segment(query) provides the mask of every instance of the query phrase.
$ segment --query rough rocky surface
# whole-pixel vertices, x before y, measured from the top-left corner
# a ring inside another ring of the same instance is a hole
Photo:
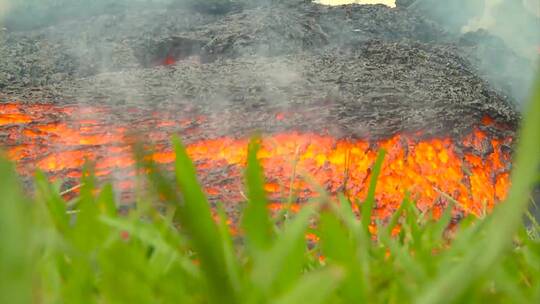
[[[25,102],[85,103],[115,105],[131,104],[154,107],[196,107],[208,114],[217,113],[228,120],[227,127],[216,126],[216,135],[223,132],[243,134],[255,130],[310,129],[340,136],[381,137],[404,131],[458,135],[469,129],[486,113],[514,129],[519,117],[502,86],[490,84],[488,77],[482,77],[471,56],[479,46],[475,42],[466,43],[427,19],[403,8],[389,8],[383,5],[353,5],[329,7],[301,1],[288,4],[272,4],[237,8],[222,15],[171,7],[126,10],[75,20],[67,20],[43,28],[21,31],[3,31],[0,35],[0,100],[21,100]],[[269,125],[265,116],[279,112],[293,113],[288,119],[278,125]]]

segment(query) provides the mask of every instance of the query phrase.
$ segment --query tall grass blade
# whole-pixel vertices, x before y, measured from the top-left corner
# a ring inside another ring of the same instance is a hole
[[[359,245],[356,241],[355,236],[350,234],[351,231],[346,229],[337,216],[333,212],[323,211],[321,214],[318,227],[322,252],[329,262],[337,263],[347,270],[343,286],[341,287],[344,298],[348,303],[360,303],[366,301],[366,282],[364,281],[362,269],[358,257],[357,249]]]
[[[97,198],[97,206],[100,214],[105,214],[114,218],[117,214],[117,208],[115,202],[115,196],[114,191],[112,185],[108,182],[102,189],[100,193]]]
[[[248,202],[243,214],[242,225],[247,241],[249,247],[256,251],[268,249],[271,243],[271,236],[272,228],[268,213],[266,196],[264,188],[264,177],[262,168],[257,158],[257,153],[259,149],[259,140],[255,138],[250,142],[248,150],[247,167],[245,174],[245,178],[247,189]]]
[[[27,200],[23,197],[21,189],[17,179],[13,165],[9,163],[0,156],[0,272],[0,303],[31,303],[32,287],[32,271],[31,241],[30,237],[31,229],[31,224],[30,220],[31,214]]]
[[[224,254],[223,246],[226,241],[222,239],[217,226],[212,217],[210,207],[205,195],[197,180],[195,168],[179,138],[173,138],[176,155],[175,169],[177,185],[183,196],[183,200],[178,203],[177,215],[183,227],[187,232],[194,247],[201,260],[201,266],[211,287],[213,292],[214,300],[223,303],[236,303],[236,295],[227,270],[226,258]]]
[[[452,219],[452,211],[454,206],[454,202],[450,202],[447,206],[441,217],[437,221],[434,225],[432,231],[432,239],[435,241],[440,241],[443,237],[445,231],[450,223]]]
[[[35,178],[36,194],[39,199],[45,203],[51,219],[57,230],[61,233],[66,233],[69,223],[69,219],[66,210],[65,202],[64,201],[57,191],[54,190],[44,174],[42,172],[38,171]]]
[[[219,232],[223,241],[223,248],[227,270],[233,287],[237,293],[240,293],[242,288],[242,270],[239,262],[237,258],[235,249],[232,237],[230,232],[230,228],[227,223],[227,216],[223,206],[220,202],[218,205],[218,210],[219,220],[218,224]]]
[[[178,262],[181,267],[191,278],[197,280],[202,278],[200,271],[189,259],[177,252],[176,248],[172,247],[162,236],[159,230],[152,225],[141,222],[135,223],[127,219],[110,217],[110,216],[103,215],[99,217],[101,222],[118,231],[118,236],[120,236],[120,232],[128,232],[130,238],[138,239],[145,244],[153,248],[153,252],[162,254],[170,257]]]
[[[284,229],[278,236],[271,249],[258,255],[253,267],[252,276],[252,280],[265,294],[269,294],[273,291],[285,289],[297,280],[301,273],[303,266],[306,247],[304,238],[310,219],[314,212],[314,208],[310,206],[306,206],[298,213],[294,219],[287,223]]]
[[[386,152],[383,148],[378,153],[377,157],[373,166],[371,173],[370,182],[367,196],[361,207],[361,220],[363,227],[364,231],[369,232],[369,226],[371,223],[371,215],[374,207],[375,201],[375,195],[376,187],[379,175],[381,171],[382,166]]]
[[[344,276],[343,269],[333,267],[312,272],[305,275],[302,279],[291,291],[274,301],[275,304],[290,304],[305,303],[314,304],[327,303],[327,301],[340,284]]]

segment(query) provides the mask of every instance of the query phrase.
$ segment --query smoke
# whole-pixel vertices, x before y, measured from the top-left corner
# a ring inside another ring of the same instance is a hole
[[[10,6],[9,5],[8,0],[0,0],[0,22],[1,22],[3,18],[7,13],[8,11]]]
[[[473,18],[462,28],[462,32],[469,32],[484,29],[500,37],[516,52],[520,55],[527,58],[534,59],[537,55],[537,49],[535,49],[535,44],[540,43],[540,21],[536,18],[540,18],[540,1],[536,0],[511,1],[499,0],[486,0],[482,12],[477,16]]]
[[[540,41],[540,0],[457,0],[453,1],[441,0],[417,0],[409,8],[418,10],[444,25],[447,29],[462,37],[462,41],[475,44],[476,48],[471,59],[492,83],[498,88],[503,88],[518,104],[522,104],[527,99],[534,77],[539,55]]]
[[[86,0],[0,0],[0,22],[9,29],[20,30],[34,29],[51,25],[63,20],[93,16],[105,13],[112,13],[121,11],[131,6],[171,3],[176,0],[94,0],[90,1]]]

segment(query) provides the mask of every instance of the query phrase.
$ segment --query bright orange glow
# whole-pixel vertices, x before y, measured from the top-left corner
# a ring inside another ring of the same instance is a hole
[[[294,197],[293,211],[299,210],[299,204],[317,196],[312,180],[332,194],[343,192],[353,200],[363,200],[366,196],[371,170],[379,148],[384,148],[387,152],[375,195],[377,203],[375,212],[376,216],[386,217],[398,207],[408,191],[422,211],[447,202],[449,197],[455,199],[464,212],[480,215],[506,197],[509,186],[510,154],[502,147],[511,144],[512,138],[491,138],[480,126],[493,124],[495,120],[486,117],[479,122],[479,126],[457,144],[450,138],[418,139],[419,136],[395,135],[387,139],[375,142],[363,140],[339,139],[314,133],[286,132],[265,136],[258,156],[264,168],[267,179],[266,189],[272,202],[270,209],[279,210],[282,201]],[[26,105],[14,103],[0,105],[0,135],[7,139],[3,144],[10,158],[16,161],[22,174],[29,175],[38,168],[49,173],[52,178],[80,178],[80,169],[87,159],[94,162],[97,176],[115,178],[121,191],[129,191],[133,186],[134,167],[128,131],[136,127],[105,118],[108,109],[78,106]],[[200,179],[210,197],[224,201],[243,201],[242,170],[246,163],[247,138],[221,137],[189,141],[187,151],[194,161],[200,174]],[[168,167],[176,158],[170,146],[165,144],[173,133],[182,133],[182,128],[204,123],[206,117],[195,117],[192,122],[184,117],[176,119],[156,113],[141,115],[152,116],[150,131],[140,136],[160,143],[151,157],[158,163]],[[286,113],[277,113],[276,121],[286,120]],[[441,214],[435,207],[434,214]]]
[[[170,55],[166,57],[163,61],[163,65],[174,65],[176,63],[176,59],[172,56]]]
[[[22,114],[4,114],[0,120],[0,126],[12,124],[25,123],[31,122],[32,120],[31,121],[32,118],[26,115]]]

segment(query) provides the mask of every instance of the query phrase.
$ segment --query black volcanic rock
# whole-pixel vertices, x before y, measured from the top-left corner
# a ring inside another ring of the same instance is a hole
[[[126,104],[155,107],[178,104],[200,107],[207,115],[227,115],[227,127],[218,126],[211,132],[243,134],[257,129],[270,132],[287,129],[304,129],[330,133],[337,136],[384,137],[398,132],[421,131],[428,135],[451,134],[458,136],[476,124],[482,116],[488,114],[513,129],[517,126],[519,117],[504,91],[504,85],[493,86],[487,77],[481,77],[471,57],[473,47],[415,12],[381,5],[352,5],[329,7],[301,1],[291,3],[251,5],[219,15],[209,12],[199,12],[179,7],[153,7],[142,10],[130,9],[61,22],[49,27],[4,33],[0,49],[0,100],[18,99],[27,102],[51,100],[57,103]],[[281,111],[304,113],[278,125],[269,125],[261,113]]]

